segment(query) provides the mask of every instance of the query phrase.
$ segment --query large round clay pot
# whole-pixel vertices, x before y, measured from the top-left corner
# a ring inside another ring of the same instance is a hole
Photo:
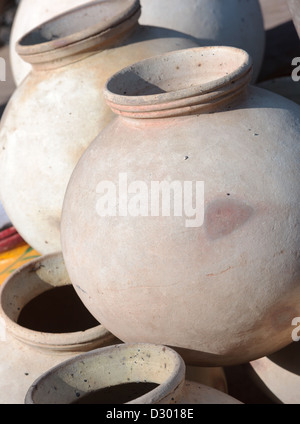
[[[251,78],[251,60],[245,51],[229,47],[208,47],[184,50],[149,59],[122,70],[108,81],[105,91],[106,99],[118,117],[104,129],[86,151],[75,168],[66,193],[61,224],[62,249],[71,280],[83,302],[93,315],[124,342],[145,342],[163,344],[176,348],[187,362],[208,366],[234,365],[256,359],[290,344],[292,318],[298,316],[300,296],[299,248],[300,244],[299,219],[300,107],[286,98],[248,84]]]
[[[75,293],[68,276],[61,253],[57,253],[36,259],[21,267],[7,279],[1,288],[0,297],[0,404],[22,404],[31,382],[52,367],[64,361],[81,353],[105,346],[120,343],[120,341],[91,316]]]
[[[292,15],[293,21],[295,25],[295,27],[300,38],[300,0],[287,0],[288,5]]]
[[[296,342],[291,344],[287,347],[271,355],[252,361],[249,366],[251,367],[252,371],[251,375],[258,386],[276,403],[289,404],[300,404],[300,363],[299,359],[300,355],[300,342]]]
[[[163,346],[144,344],[123,344],[95,350],[87,354],[80,355],[62,363],[45,373],[36,380],[29,389],[25,400],[25,404],[121,404],[125,403],[136,404],[241,404],[241,402],[222,392],[194,382],[185,381],[185,366],[181,357],[173,350]]]
[[[285,97],[295,102],[300,105],[300,86],[299,81],[294,81],[290,76],[282,77],[264,81],[258,84],[259,87],[266,89]]]
[[[141,0],[142,9],[142,13],[140,22],[146,25],[159,25],[164,27],[178,30],[191,35],[198,39],[200,45],[205,46],[226,45],[240,48],[249,52],[253,59],[254,63],[254,80],[256,80],[260,71],[264,57],[265,45],[265,34],[263,18],[261,8],[258,0],[184,0]]]
[[[103,88],[108,77],[121,68],[143,58],[164,52],[194,46],[195,43],[183,34],[157,27],[138,26],[140,7],[138,0],[112,0],[108,2],[94,2],[48,22],[24,37],[17,46],[21,56],[34,65],[34,69],[13,95],[2,118],[0,133],[0,162],[1,176],[0,191],[3,204],[10,219],[25,241],[43,255],[60,251],[60,218],[64,194],[71,174],[80,156],[101,130],[113,119],[114,115],[103,98]]]
[[[89,2],[90,0],[21,0],[16,13],[11,31],[10,42],[10,58],[13,76],[16,85],[19,85],[29,73],[31,69],[31,65],[20,58],[16,51],[16,43],[27,33],[36,27],[52,18],[69,10]]]

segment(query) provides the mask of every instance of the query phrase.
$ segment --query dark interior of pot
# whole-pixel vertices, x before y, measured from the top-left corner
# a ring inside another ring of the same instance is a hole
[[[65,286],[52,288],[35,297],[25,305],[20,312],[17,322],[19,325],[28,329],[45,333],[69,333],[81,331],[85,331],[91,328],[98,326],[99,324],[82,303],[71,284]]]
[[[49,259],[40,259],[31,264],[27,265],[22,271],[11,277],[3,289],[1,296],[1,306],[3,311],[11,321],[21,327],[38,332],[55,334],[72,333],[87,330],[99,326],[99,322],[93,317],[84,305],[77,294],[71,283],[62,260],[59,256],[54,256]]]
[[[83,6],[78,7],[46,22],[25,35],[19,42],[19,46],[30,46],[63,39],[79,33],[83,33],[88,32],[87,36],[104,31],[114,25],[121,22],[139,9],[139,2],[135,0],[105,0],[98,2],[92,2]],[[57,47],[63,47],[63,45],[55,46]]]
[[[171,53],[144,60],[124,69],[112,77],[108,82],[106,87],[109,93],[116,96],[146,96],[176,92],[198,86],[204,86],[211,83],[212,84],[221,79],[237,78],[241,73],[249,71],[251,59],[245,51],[229,47],[220,47],[194,48]]]

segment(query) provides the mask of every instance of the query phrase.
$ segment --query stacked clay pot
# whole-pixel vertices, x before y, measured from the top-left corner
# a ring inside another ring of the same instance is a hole
[[[217,366],[241,364],[275,352],[291,343],[291,322],[299,313],[300,290],[299,253],[300,240],[299,215],[300,106],[274,93],[250,85],[252,61],[244,50],[222,46],[190,49],[159,56],[139,62],[118,72],[107,83],[104,96],[117,117],[99,135],[84,153],[73,172],[65,197],[61,227],[63,253],[72,283],[87,309],[114,334],[125,343],[141,342],[163,344],[175,348],[190,365]],[[166,191],[156,183],[167,185]]]
[[[44,256],[34,260],[24,265],[9,277],[1,287],[0,298],[0,404],[22,404],[31,382],[52,367],[83,352],[90,351],[99,348],[121,342],[93,318],[81,303],[73,289],[61,253]],[[62,295],[68,295],[68,299],[64,299]]]
[[[276,403],[287,404],[300,404],[300,368],[299,364],[300,346],[300,342],[294,342],[285,348],[269,356],[263,357],[251,362],[250,366],[252,370],[251,376],[259,388],[264,391],[267,396]]]
[[[145,27],[138,24],[140,13],[140,5],[138,0],[112,0],[108,2],[94,2],[53,19],[26,35],[17,45],[17,49],[22,58],[33,66],[33,70],[12,96],[3,116],[0,131],[0,163],[1,177],[0,190],[2,202],[12,222],[25,241],[43,255],[61,250],[60,241],[60,218],[64,195],[71,174],[81,155],[102,129],[113,119],[114,115],[103,98],[103,88],[108,77],[121,68],[143,58],[166,52],[196,46],[190,37],[178,32],[158,27]]]
[[[39,25],[60,14],[66,12],[71,9],[89,2],[89,0],[40,0],[21,0],[14,20],[10,38],[10,58],[13,75],[16,85],[19,85],[31,70],[31,65],[20,58],[16,51],[16,44],[20,38],[21,38],[27,33]]]
[[[242,403],[226,394],[205,385],[185,380],[185,365],[181,357],[174,351],[164,346],[141,344],[123,344],[99,349],[64,362],[45,373],[34,382],[27,393],[25,403],[30,404],[86,404],[90,403],[105,404],[240,404]]]
[[[261,8],[258,0],[184,0],[141,0],[142,9],[142,13],[140,22],[146,25],[159,25],[169,28],[178,30],[191,35],[198,39],[200,46],[211,46],[220,45],[237,47],[245,50],[252,56],[254,64],[254,72],[253,79],[256,80],[260,71],[264,57],[265,47],[265,35],[263,18]]]

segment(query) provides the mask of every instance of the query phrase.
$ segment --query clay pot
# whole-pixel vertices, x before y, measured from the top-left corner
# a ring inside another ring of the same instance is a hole
[[[16,13],[11,31],[10,42],[10,58],[13,75],[16,85],[19,85],[29,73],[31,69],[31,65],[27,62],[23,61],[16,51],[16,43],[27,33],[36,27],[60,14],[89,2],[89,0],[42,0],[44,1],[36,0],[21,0]]]
[[[259,87],[266,89],[285,97],[299,104],[300,104],[300,86],[299,82],[294,81],[290,76],[285,76],[287,77],[282,77],[265,81],[258,84]]]
[[[247,85],[251,78],[251,60],[245,51],[229,47],[207,47],[175,52],[146,60],[124,69],[108,80],[104,96],[118,117],[103,130],[82,156],[72,175],[65,198],[61,225],[62,247],[66,264],[72,282],[87,309],[114,334],[126,343],[141,342],[163,344],[176,348],[189,365],[221,366],[242,364],[278,350],[290,343],[291,320],[298,315],[300,295],[299,248],[300,243],[299,220],[300,140],[299,105],[268,91]]]
[[[295,25],[295,27],[300,38],[300,0],[287,0],[288,5],[292,15],[293,21]]]
[[[114,115],[103,99],[103,88],[108,77],[118,70],[137,60],[164,52],[194,46],[196,44],[183,34],[157,27],[145,27],[137,25],[140,12],[139,2],[135,0],[112,0],[108,2],[95,2],[61,16],[43,25],[30,33],[21,40],[17,48],[23,58],[34,65],[34,70],[18,88],[12,97],[3,116],[0,134],[1,194],[3,204],[12,222],[26,242],[42,254],[52,253],[60,250],[60,215],[65,192],[71,173],[83,152],[103,128],[113,119]]]
[[[288,404],[300,404],[300,367],[299,363],[300,347],[300,342],[296,343],[293,343],[287,347],[269,356],[261,358],[250,363],[256,384],[268,395],[270,399],[277,403]]]
[[[203,384],[210,387],[214,388],[225,393],[228,393],[228,388],[226,376],[223,368],[219,367],[201,367],[186,365],[186,380],[187,380]]]
[[[237,47],[245,50],[252,56],[254,63],[254,80],[256,80],[260,71],[264,57],[265,45],[265,34],[263,18],[261,8],[258,0],[231,0],[224,2],[224,0],[141,0],[142,12],[140,23],[147,25],[159,25],[164,27],[178,30],[191,35],[197,39],[201,46],[208,46],[223,45]]]
[[[63,361],[86,351],[120,342],[90,315],[74,291],[69,279],[61,254],[53,254],[34,260],[23,266],[9,277],[1,288],[0,297],[0,404],[24,403],[24,397],[32,381],[52,367]]]
[[[33,383],[26,396],[25,404],[86,404],[90,403],[119,404],[127,403],[132,404],[159,404],[210,403],[241,404],[237,400],[223,393],[200,384],[185,381],[185,366],[181,357],[174,351],[164,346],[160,346],[144,344],[123,344],[99,349],[64,362],[45,373]]]

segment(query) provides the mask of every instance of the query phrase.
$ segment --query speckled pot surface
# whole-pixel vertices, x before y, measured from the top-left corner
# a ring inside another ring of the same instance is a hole
[[[176,348],[188,363],[197,363],[203,366],[222,366],[248,362],[276,351],[290,343],[292,318],[299,315],[300,288],[299,251],[300,244],[299,213],[300,106],[269,91],[248,85],[251,78],[251,60],[245,51],[228,47],[206,47],[170,53],[140,62],[120,71],[107,82],[105,94],[107,101],[118,117],[102,131],[80,159],[71,178],[65,198],[61,228],[63,253],[71,280],[84,304],[93,315],[124,342],[143,342],[163,344]],[[169,211],[156,195],[157,182],[170,184],[163,198],[169,207]],[[175,197],[174,190],[184,194],[187,204],[182,204],[182,195]],[[85,262],[79,261],[84,252]]]
[[[147,383],[154,383],[156,387],[142,394],[138,391],[122,402],[120,394],[116,393],[109,403],[119,404],[123,403],[136,404],[179,404],[190,403],[241,404],[237,400],[226,394],[198,383],[185,381],[185,366],[181,357],[174,351],[164,346],[144,344],[124,344],[99,349],[64,362],[50,370],[33,383],[27,394],[25,404],[60,404],[85,403],[86,396],[97,391],[136,382],[141,385]],[[99,395],[97,403],[104,403]]]
[[[61,250],[60,241],[60,221],[63,199],[70,176],[81,155],[102,129],[113,119],[114,115],[103,98],[103,89],[106,81],[114,72],[138,60],[168,51],[196,46],[186,35],[156,27],[145,27],[138,24],[140,6],[138,0],[112,0],[108,2],[92,3],[53,20],[32,31],[18,45],[18,51],[22,57],[34,66],[33,70],[12,96],[1,120],[0,135],[0,166],[1,174],[0,191],[2,202],[12,222],[27,243],[43,255]]]

